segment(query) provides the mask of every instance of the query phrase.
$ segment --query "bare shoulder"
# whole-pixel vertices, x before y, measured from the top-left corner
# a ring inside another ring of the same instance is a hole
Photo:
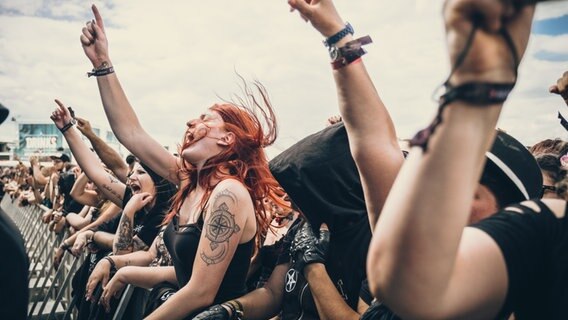
[[[237,205],[246,205],[248,202],[252,203],[252,200],[248,191],[244,184],[239,181],[235,179],[225,179],[217,184],[213,190],[211,195],[211,199],[215,202],[215,200],[222,199],[228,200],[232,202]]]
[[[566,206],[566,202],[565,200],[557,199],[542,199],[541,201],[554,213],[556,217],[561,218],[565,217]]]

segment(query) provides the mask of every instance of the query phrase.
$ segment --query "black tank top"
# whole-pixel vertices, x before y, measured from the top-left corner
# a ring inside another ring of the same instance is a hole
[[[203,226],[203,220],[201,215],[197,223],[183,225],[179,225],[178,217],[176,215],[168,225],[164,233],[164,241],[167,248],[171,255],[178,282],[180,288],[186,285],[191,278],[194,261],[196,259],[198,246]],[[254,241],[254,237],[249,241],[243,244],[239,244],[226,272],[213,304],[217,304],[242,296],[247,292],[246,287],[246,278],[253,250]]]

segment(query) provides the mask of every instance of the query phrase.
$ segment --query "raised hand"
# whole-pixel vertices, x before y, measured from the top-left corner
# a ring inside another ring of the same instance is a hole
[[[89,121],[83,118],[77,117],[74,118],[77,120],[77,128],[83,135],[87,137],[90,135],[94,135],[94,132],[91,125]]]
[[[291,6],[292,10],[297,10],[305,20],[309,21],[315,29],[321,33],[326,38],[333,35],[344,28],[345,24],[339,15],[332,1],[330,0],[288,0],[288,4]]]
[[[522,57],[527,46],[534,9],[534,5],[521,6],[514,1],[480,0],[447,0],[443,10],[446,28],[446,34],[451,64],[455,66],[459,56],[465,49],[468,38],[476,25],[480,29],[475,33],[473,41],[464,61],[457,69],[450,80],[453,85],[471,81],[476,81],[512,83],[516,80],[516,67],[512,51],[507,44],[503,35],[504,31],[511,37],[519,62]]]
[[[108,52],[108,42],[105,31],[103,20],[96,6],[93,3],[92,8],[95,19],[87,22],[85,27],[82,29],[82,33],[80,39],[84,52],[93,65],[94,68],[99,68],[105,63],[110,64]]]
[[[70,113],[69,110],[65,107],[63,103],[57,99],[55,99],[56,105],[57,103],[57,108],[53,111],[51,116],[50,117],[53,122],[54,122],[58,129],[61,129],[70,122],[71,122],[72,118]]]
[[[325,258],[329,247],[330,235],[328,227],[325,223],[320,226],[319,238],[314,234],[309,223],[306,222],[295,235],[290,251],[293,259],[292,264],[297,271],[302,272],[305,266],[312,263],[325,263]]]
[[[551,86],[549,89],[550,92],[555,94],[559,94],[565,101],[568,105],[568,71],[566,71],[560,79],[558,79],[556,84]]]

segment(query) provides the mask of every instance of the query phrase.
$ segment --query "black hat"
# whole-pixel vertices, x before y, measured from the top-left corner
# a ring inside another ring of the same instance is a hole
[[[357,168],[351,154],[344,124],[340,122],[326,128],[301,140],[271,160],[269,166],[273,175],[294,202],[309,220],[312,225],[319,225],[324,221],[333,229],[333,223],[337,218],[358,219],[362,218],[367,219],[367,214],[363,192]]]
[[[502,131],[497,130],[496,138],[491,148],[486,154],[486,162],[480,182],[482,184],[487,186],[494,194],[501,207],[539,197],[541,192],[542,184],[542,175],[539,167],[534,157],[524,145],[508,134]]]
[[[57,153],[49,157],[53,160],[56,159],[58,159],[64,162],[70,162],[70,157],[65,153]]]

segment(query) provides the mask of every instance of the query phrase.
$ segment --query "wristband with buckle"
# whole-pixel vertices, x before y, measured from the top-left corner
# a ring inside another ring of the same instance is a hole
[[[334,70],[342,68],[357,60],[367,53],[362,47],[363,46],[373,42],[369,35],[353,40],[345,44],[345,46],[339,48],[335,47],[330,47],[330,55],[333,61],[331,63]]]
[[[70,122],[65,125],[60,129],[59,129],[61,133],[65,133],[68,130],[77,123],[76,122],[76,121],[73,117]]]

